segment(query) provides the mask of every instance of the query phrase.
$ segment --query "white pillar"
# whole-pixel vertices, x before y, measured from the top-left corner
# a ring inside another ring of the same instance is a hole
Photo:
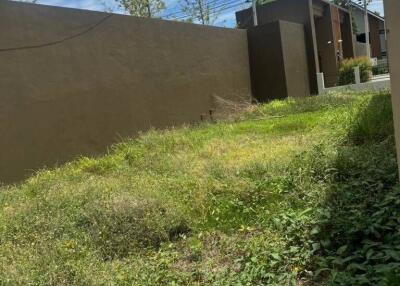
[[[318,90],[318,94],[323,94],[324,92],[325,87],[324,80],[324,74],[322,73],[317,73],[317,78]]]
[[[257,26],[258,24],[257,7],[257,0],[252,0],[252,6],[253,18],[253,22],[254,26]]]
[[[360,71],[360,67],[358,66],[354,68],[355,82],[355,84],[360,84],[361,82]]]

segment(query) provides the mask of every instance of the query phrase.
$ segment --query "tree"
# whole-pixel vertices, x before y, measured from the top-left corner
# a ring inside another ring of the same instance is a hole
[[[209,25],[213,24],[218,17],[219,12],[215,8],[216,1],[198,0],[181,0],[180,4],[182,12],[189,16],[185,21],[192,22],[197,22],[203,25]]]
[[[332,0],[332,2],[339,6],[346,8],[350,8],[351,1],[352,2],[354,2],[358,4],[363,6],[364,4],[364,0]],[[367,5],[371,3],[372,1],[373,0],[368,0],[366,1]]]
[[[345,8],[349,8],[350,0],[333,0],[332,2],[337,5]]]
[[[146,17],[150,18],[157,17],[157,16],[161,11],[165,9],[165,4],[163,0],[115,0],[118,4],[120,8],[124,9],[125,11],[131,15],[141,17]]]

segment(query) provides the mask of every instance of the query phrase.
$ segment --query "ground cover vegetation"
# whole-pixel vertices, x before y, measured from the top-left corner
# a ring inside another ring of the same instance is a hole
[[[54,170],[43,170],[20,185],[0,187],[0,285],[400,285],[400,189],[397,175],[390,94],[342,93],[300,99],[291,99],[250,107],[228,120],[162,131],[151,131],[112,147],[107,155],[99,158],[81,158]]]

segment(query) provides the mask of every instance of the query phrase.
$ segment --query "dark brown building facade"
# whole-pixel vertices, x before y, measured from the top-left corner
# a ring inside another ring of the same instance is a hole
[[[317,94],[318,90],[316,73],[324,73],[326,86],[334,86],[337,82],[338,67],[341,59],[346,58],[354,57],[355,53],[353,39],[352,19],[348,11],[329,2],[324,0],[280,0],[264,4],[257,7],[257,14],[259,26],[281,20],[287,21],[303,25],[305,34],[305,43],[307,56],[309,85],[312,94]],[[252,11],[250,8],[236,13],[237,23],[240,28],[249,28],[253,26]]]
[[[302,97],[310,95],[307,56],[307,51],[305,43],[305,35],[303,25],[284,21],[278,21],[267,24],[251,27],[247,30],[248,34],[249,55],[252,89],[253,96],[260,102],[266,102],[275,99],[280,99],[288,97]]]

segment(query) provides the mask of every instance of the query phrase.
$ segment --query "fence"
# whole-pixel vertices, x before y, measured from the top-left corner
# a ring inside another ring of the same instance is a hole
[[[379,60],[375,63],[377,64],[373,66],[372,71],[373,75],[375,76],[380,75],[389,74],[389,64],[387,59],[382,59],[384,60]]]

